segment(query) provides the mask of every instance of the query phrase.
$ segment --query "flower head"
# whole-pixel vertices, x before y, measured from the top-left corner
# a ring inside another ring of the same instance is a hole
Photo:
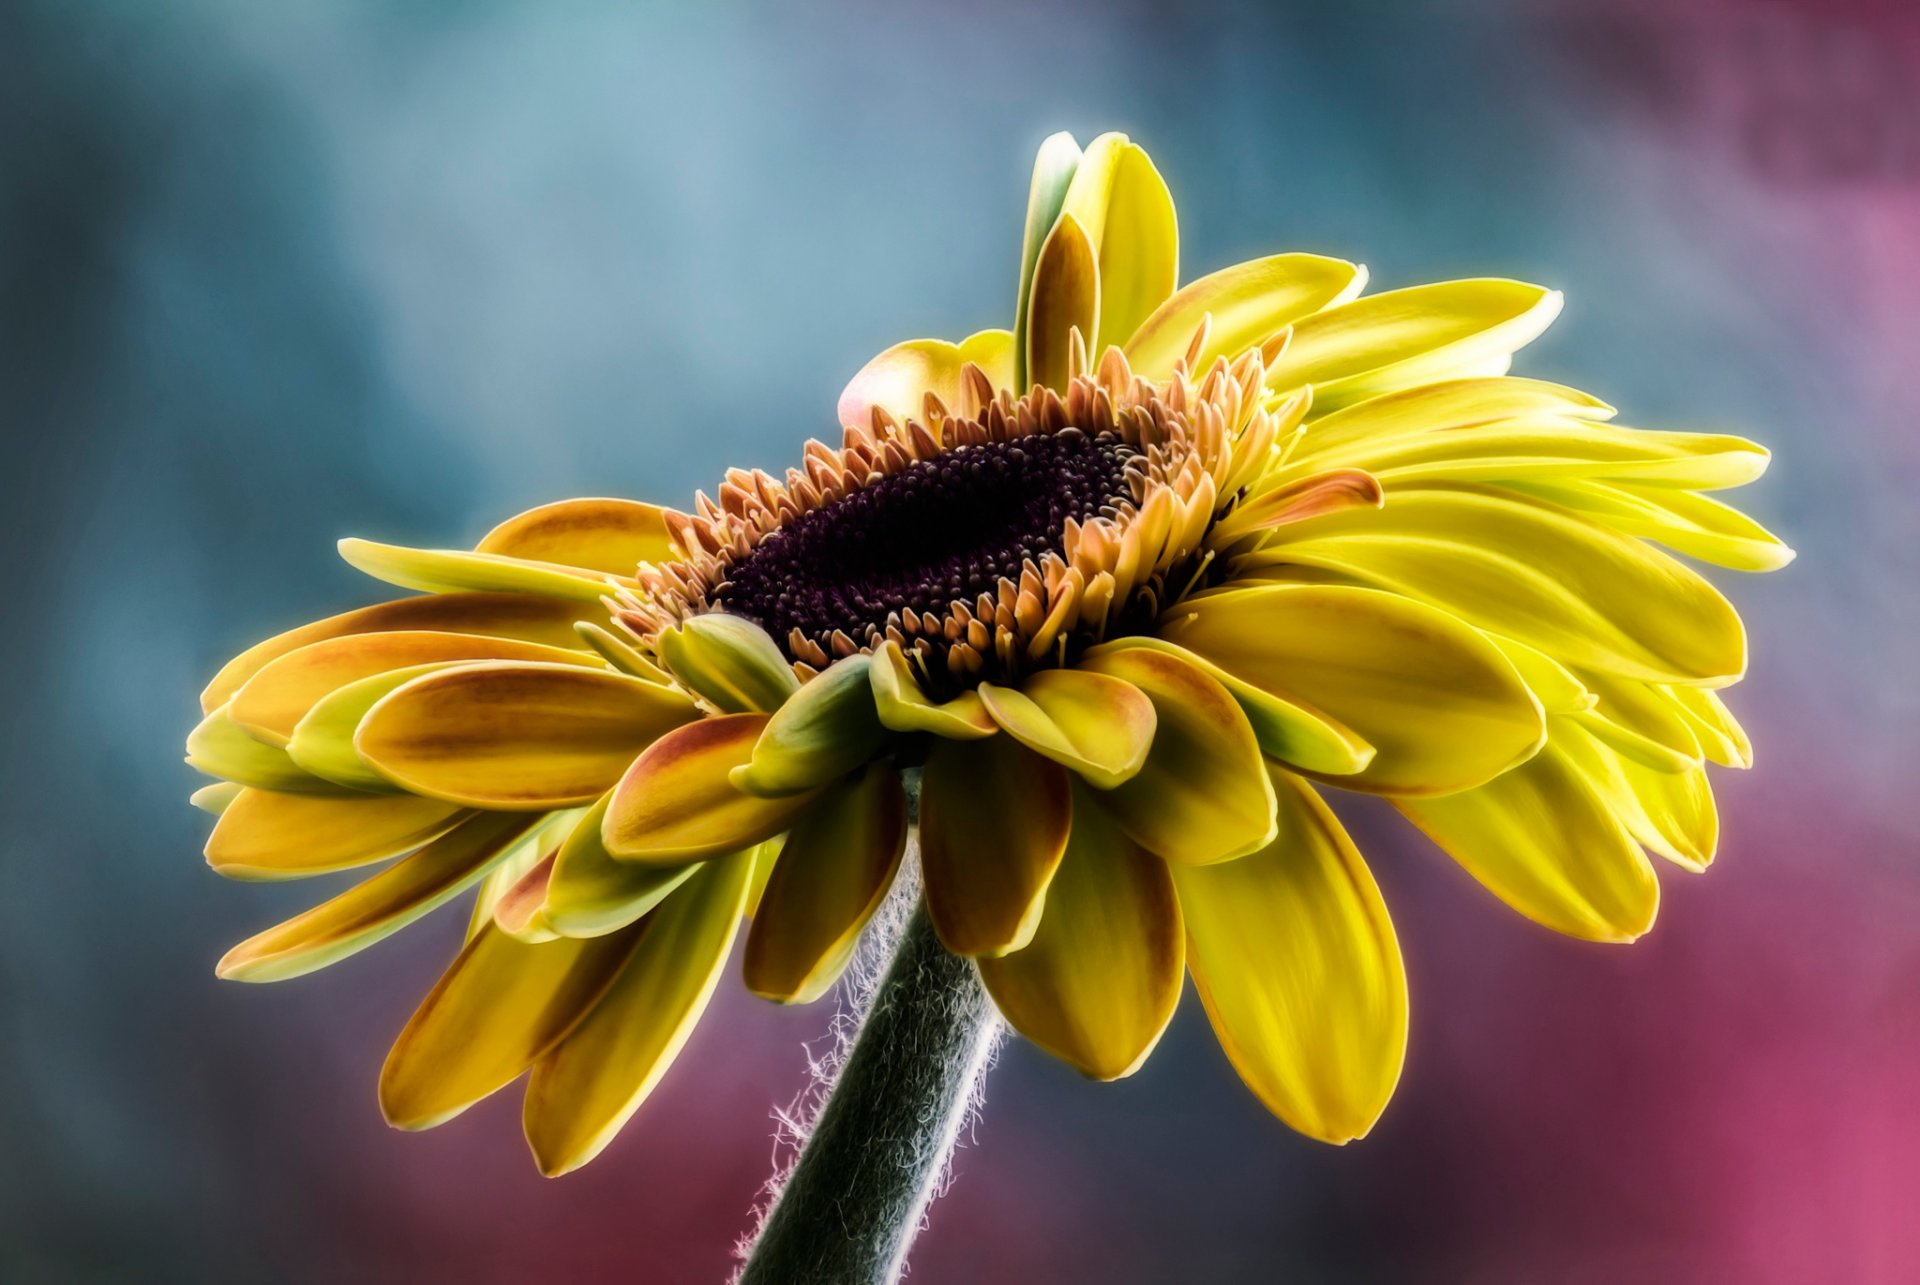
[[[336,961],[477,886],[467,944],[402,1034],[381,1077],[382,1108],[402,1128],[434,1125],[529,1071],[525,1126],[542,1169],[563,1172],[596,1155],[653,1087],[706,1003],[746,917],[745,984],[776,1001],[808,1001],[829,989],[899,870],[910,826],[903,772],[921,772],[918,821],[927,908],[946,947],[971,958],[1012,1026],[1096,1079],[1128,1075],[1152,1051],[1190,971],[1226,1054],[1258,1097],[1297,1130],[1337,1143],[1368,1131],[1397,1082],[1406,1038],[1406,986],[1388,913],[1359,853],[1319,793],[1328,786],[1384,796],[1491,891],[1536,922],[1588,940],[1629,941],[1652,925],[1659,892],[1647,851],[1694,871],[1712,859],[1717,824],[1704,763],[1746,766],[1749,744],[1717,694],[1746,668],[1740,619],[1710,583],[1666,550],[1741,570],[1773,569],[1792,555],[1753,521],[1704,494],[1757,478],[1767,453],[1739,437],[1630,430],[1584,392],[1506,375],[1510,357],[1558,313],[1556,293],[1509,280],[1464,280],[1364,296],[1361,267],[1304,253],[1244,262],[1178,287],[1173,202],[1145,153],[1117,134],[1080,149],[1062,134],[1043,146],[1034,176],[1013,329],[897,345],[867,364],[840,399],[841,445],[809,442],[784,477],[737,470],[684,513],[611,499],[565,501],[512,518],[467,552],[342,542],[349,562],[422,593],[280,634],[233,660],[208,687],[189,762],[224,780],[195,797],[220,815],[206,855],[223,874],[280,879],[393,862],[336,898],[233,948],[222,975],[274,981]]]

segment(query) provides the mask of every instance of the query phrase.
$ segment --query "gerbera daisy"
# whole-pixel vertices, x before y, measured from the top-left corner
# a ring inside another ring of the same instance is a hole
[[[1506,375],[1511,354],[1551,323],[1561,297],[1515,280],[1462,280],[1363,296],[1364,268],[1311,254],[1281,254],[1178,284],[1174,204],[1145,152],[1111,133],[1082,151],[1064,134],[1045,143],[1034,173],[1012,329],[896,345],[861,369],[839,402],[840,444],[809,441],[784,476],[736,470],[684,512],[611,498],[567,501],[511,518],[466,552],[342,542],[349,562],[416,595],[273,637],[234,660],[209,685],[188,761],[223,780],[195,797],[219,815],[206,856],[236,878],[290,878],[393,862],[361,884],[230,951],[222,976],[277,981],[343,958],[477,885],[467,943],[399,1037],[380,1081],[382,1109],[403,1128],[436,1125],[527,1072],[525,1127],[542,1170],[563,1173],[597,1154],[665,1072],[717,982],[745,917],[744,984],[775,1001],[810,1001],[830,988],[901,867],[915,801],[926,913],[948,952],[969,958],[1010,1026],[1095,1079],[1128,1075],[1153,1050],[1190,972],[1224,1051],[1254,1094],[1296,1130],[1335,1143],[1367,1133],[1400,1076],[1407,991],[1389,915],[1361,856],[1321,796],[1328,787],[1384,796],[1493,893],[1538,923],[1589,940],[1630,941],[1652,925],[1659,893],[1648,851],[1691,871],[1711,861],[1717,825],[1704,763],[1746,766],[1750,746],[1719,696],[1746,668],[1742,624],[1722,595],[1673,553],[1742,570],[1777,568],[1792,555],[1753,521],[1705,494],[1759,477],[1767,452],[1740,437],[1631,430],[1584,392]]]

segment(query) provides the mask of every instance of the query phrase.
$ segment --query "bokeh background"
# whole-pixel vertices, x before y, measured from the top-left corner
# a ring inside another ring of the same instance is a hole
[[[459,936],[452,912],[325,973],[272,988],[216,984],[223,947],[306,903],[313,888],[224,885],[204,868],[180,744],[214,664],[254,638],[379,595],[332,556],[339,534],[447,544],[530,502],[600,492],[679,502],[733,464],[784,467],[864,358],[895,339],[1006,323],[1031,149],[1051,130],[1125,129],[1149,147],[1179,198],[1187,273],[1288,247],[1364,260],[1379,287],[1492,272],[1565,288],[1566,316],[1520,367],[1600,391],[1634,424],[1747,432],[1776,450],[1775,471],[1742,500],[1800,548],[1793,568],[1732,585],[1755,639],[1752,678],[1734,697],[1761,748],[1757,770],[1722,776],[1723,855],[1705,877],[1669,871],[1660,926],[1632,950],[1563,942],[1507,913],[1435,852],[1366,808],[1352,810],[1395,914],[1415,993],[1413,1044],[1401,1093],[1369,1141],[1333,1150],[1289,1134],[1236,1083],[1190,994],[1158,1055],[1131,1081],[1101,1088],[1015,1043],[913,1266],[915,1282],[1469,1281],[1896,1282],[1920,1279],[1920,519],[1920,16],[1905,3],[1273,5],[717,4],[38,3],[0,3],[0,808],[0,1277],[10,1281],[719,1281],[827,1010],[776,1011],[727,986],[671,1077],[601,1161],[557,1183],[535,1176],[507,1093],[430,1136],[389,1133],[372,1101],[384,1048]]]

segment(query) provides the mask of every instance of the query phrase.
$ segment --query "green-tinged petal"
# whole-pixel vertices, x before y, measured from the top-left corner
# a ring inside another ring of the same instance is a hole
[[[227,708],[232,720],[260,740],[286,747],[299,721],[323,698],[347,685],[377,674],[432,663],[477,660],[535,661],[556,664],[592,664],[581,652],[511,639],[448,632],[398,630],[336,638],[301,647],[268,663],[238,690]]]
[[[1697,737],[1706,757],[1714,763],[1737,768],[1751,768],[1753,761],[1752,744],[1744,730],[1719,695],[1712,691],[1688,686],[1666,686],[1659,689],[1678,707]]]
[[[1019,949],[1030,941],[1041,918],[1047,887],[1066,847],[1071,821],[1071,797],[1067,772],[1006,736],[980,741],[936,740],[924,769],[919,821],[928,912],[941,939],[952,952],[967,955],[996,955]]]
[[[1125,343],[1131,369],[1153,380],[1168,378],[1204,319],[1211,317],[1209,336],[1192,370],[1203,375],[1217,356],[1232,360],[1308,314],[1348,302],[1365,287],[1366,269],[1346,261],[1295,252],[1242,263],[1193,281],[1165,300]]]
[[[660,507],[626,499],[586,498],[550,503],[519,514],[496,526],[475,546],[478,552],[620,576],[632,576],[639,563],[669,561],[677,556]]]
[[[384,603],[320,620],[276,636],[248,649],[224,666],[201,695],[203,711],[210,712],[223,704],[254,674],[272,660],[295,649],[330,638],[395,630],[423,630],[515,638],[558,647],[583,649],[573,627],[582,617],[604,619],[604,612],[563,600],[518,593],[464,593],[433,595]]]
[[[1097,1080],[1113,1080],[1130,1074],[1143,1063],[1170,1020],[1180,995],[1185,957],[1182,923],[1166,863],[1139,846],[1083,795],[1075,807],[1068,846],[1048,889],[1043,917],[1029,944],[1012,954],[978,960],[981,977],[1003,1016],[1024,1036]]]
[[[1143,768],[1123,785],[1092,795],[1136,841],[1166,860],[1196,865],[1232,859],[1260,849],[1273,837],[1274,796],[1252,726],[1226,687],[1198,667],[1169,652],[1132,647],[1085,658],[1082,668],[1125,680],[1146,693],[1156,711],[1156,731]]]
[[[920,687],[900,647],[889,640],[876,649],[869,672],[877,715],[884,727],[900,733],[926,732],[950,739],[980,739],[994,735],[999,730],[977,693],[970,690],[943,704],[930,699]]]
[[[796,793],[818,787],[857,768],[875,754],[888,738],[888,731],[878,720],[869,669],[871,658],[863,654],[841,659],[806,683],[774,713],[754,747],[750,762],[733,773],[732,780],[737,789],[771,797]]]
[[[1033,278],[1031,299],[1028,311],[1027,368],[1030,381],[1057,390],[1065,390],[1071,366],[1072,334],[1077,331],[1085,353],[1095,327],[1100,301],[1100,285],[1095,248],[1081,224],[1069,215],[1063,214],[1043,244]]]
[[[361,866],[391,858],[430,841],[452,828],[465,814],[460,808],[444,802],[407,795],[330,797],[246,789],[221,814],[205,847],[206,860],[217,872],[232,878],[262,880],[297,878]]]
[[[1646,932],[1654,921],[1659,899],[1656,875],[1630,832],[1610,807],[1603,790],[1568,757],[1566,741],[1572,734],[1556,719],[1547,746],[1525,764],[1476,789],[1442,797],[1397,799],[1396,806],[1495,895],[1532,920],[1567,935],[1602,942],[1631,941]]]
[[[1527,484],[1520,489],[1541,499],[1592,516],[1619,531],[1661,543],[1676,552],[1734,570],[1764,572],[1779,569],[1792,561],[1796,553],[1752,518],[1713,498],[1670,487],[1610,485],[1596,481],[1549,485]]]
[[[693,618],[658,635],[655,645],[662,662],[682,684],[704,697],[723,713],[773,712],[801,687],[792,667],[770,637],[759,626],[741,617],[715,613]]]
[[[243,791],[244,787],[232,782],[220,781],[200,787],[189,796],[189,804],[214,816],[220,816]]]
[[[1013,333],[1006,330],[982,330],[957,344],[935,339],[917,339],[894,345],[870,360],[846,386],[838,402],[838,420],[845,428],[864,431],[870,427],[873,409],[881,409],[898,422],[925,419],[925,396],[932,392],[952,413],[965,414],[969,405],[963,372],[968,363],[979,366],[995,389],[1014,387]]]
[[[1377,751],[1364,770],[1338,778],[1342,786],[1383,793],[1445,793],[1482,783],[1535,752],[1545,734],[1542,709],[1511,663],[1483,634],[1452,615],[1393,594],[1338,586],[1268,586],[1206,596],[1182,605],[1160,633],[1245,682],[1352,729]]]
[[[381,940],[439,907],[478,881],[527,834],[541,823],[538,816],[493,813],[474,815],[438,839],[349,890],[232,948],[215,970],[224,979],[252,982],[271,982],[304,975],[345,958]]]
[[[1089,145],[1076,168],[1062,205],[1062,218],[1071,217],[1086,233],[1097,259],[1099,308],[1095,326],[1082,332],[1090,354],[1095,356],[1108,345],[1124,345],[1156,308],[1172,294],[1178,278],[1178,243],[1176,213],[1170,192],[1145,151],[1118,133],[1097,136]]]
[[[1088,671],[1047,668],[1028,677],[1018,690],[984,683],[978,688],[990,714],[1003,729],[1030,749],[1067,767],[1098,789],[1110,789],[1132,778],[1143,767],[1153,740],[1156,718],[1153,704],[1144,693],[1124,680]]]
[[[379,1079],[379,1101],[386,1120],[397,1128],[416,1130],[437,1126],[511,1082],[563,1039],[601,998],[634,951],[640,930],[589,939],[560,938],[541,943],[522,943],[490,923],[471,939],[407,1023],[388,1056]]]
[[[1257,854],[1223,866],[1172,869],[1187,932],[1189,969],[1220,1044],[1244,1082],[1279,1118],[1306,1135],[1337,1145],[1365,1135],[1380,1116],[1399,1079],[1407,1042],[1408,1002],[1402,961],[1385,905],[1363,860],[1339,823],[1310,787],[1285,773],[1276,773],[1279,827],[1273,842]]]
[[[409,667],[375,675],[345,685],[314,704],[296,726],[286,751],[301,768],[340,785],[366,791],[393,793],[400,787],[362,760],[354,746],[354,737],[367,712],[389,693],[420,677],[452,668],[461,662],[444,662]]]
[[[1461,374],[1475,374],[1536,338],[1560,312],[1560,293],[1513,280],[1477,279],[1430,284],[1368,296],[1312,314],[1295,323],[1291,344],[1267,372],[1267,387],[1281,392],[1312,384],[1316,411],[1323,413],[1384,393]]]
[[[1347,775],[1363,769],[1374,757],[1374,749],[1363,738],[1320,713],[1304,709],[1245,682],[1194,653],[1162,638],[1143,635],[1121,638],[1092,649],[1087,655],[1095,657],[1133,648],[1168,653],[1200,669],[1228,690],[1247,718],[1263,754],[1326,775]]]
[[[696,707],[675,691],[603,669],[533,663],[481,663],[453,667],[414,679],[379,700],[367,713],[354,737],[354,750],[371,766],[410,791],[473,806],[507,810],[543,810],[589,804],[614,785],[641,750],[672,729],[697,716]]]
[[[261,741],[233,721],[228,704],[207,715],[188,736],[186,762],[196,770],[244,786],[266,790],[337,795],[343,792],[337,783],[313,775],[295,762],[285,749]]]
[[[1464,485],[1394,490],[1382,511],[1338,513],[1279,528],[1262,551],[1246,559],[1242,575],[1257,575],[1262,566],[1297,564],[1336,571],[1451,611],[1487,631],[1514,638],[1577,667],[1651,681],[1723,686],[1743,673],[1746,657],[1744,630],[1732,606],[1703,578],[1667,555],[1584,517],[1506,491]]]
[[[1061,132],[1048,137],[1037,151],[1024,227],[1021,267],[1016,301],[1016,322],[1013,347],[1015,366],[1013,390],[1020,393],[1031,385],[1027,356],[1031,289],[1043,246],[1059,216],[1069,187],[1083,155],[1071,134]]]
[[[433,593],[470,592],[504,592],[528,593],[595,605],[616,586],[606,576],[560,565],[463,550],[418,549],[350,538],[338,542],[340,557],[368,576],[402,587]]]
[[[675,866],[656,866],[616,860],[606,851],[603,839],[604,819],[612,797],[611,791],[582,816],[559,847],[546,891],[544,917],[553,930],[566,936],[598,936],[624,928],[640,919],[673,892],[699,867],[699,862]]]
[[[1419,385],[1359,402],[1315,419],[1288,458],[1287,471],[1312,471],[1340,465],[1391,443],[1522,417],[1551,416],[1583,421],[1605,421],[1615,413],[1611,406],[1576,389],[1515,376],[1449,380]]]
[[[523,1112],[524,1130],[542,1173],[552,1178],[587,1163],[609,1143],[673,1062],[709,1001],[724,966],[741,916],[756,855],[750,850],[706,865],[641,925],[639,943],[603,997],[565,1039],[539,1059],[528,1081]]]
[[[649,747],[622,777],[609,802],[602,832],[606,851],[617,860],[674,866],[747,848],[786,830],[813,799],[812,792],[770,799],[744,793],[731,784],[730,773],[748,762],[769,718],[765,714],[738,714],[704,718],[666,735]]]
[[[897,771],[888,763],[874,763],[859,776],[827,792],[797,821],[767,879],[747,940],[743,964],[746,987],[758,996],[782,1002],[811,1002],[832,987],[850,959],[862,929],[885,898],[901,860],[907,836],[907,804]]]
[[[582,641],[611,665],[622,672],[652,682],[669,683],[673,681],[672,675],[642,654],[626,637],[590,621],[582,621],[575,624],[575,632]]]

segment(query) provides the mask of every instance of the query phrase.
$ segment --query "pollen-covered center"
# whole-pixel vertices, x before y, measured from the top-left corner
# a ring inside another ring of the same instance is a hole
[[[731,566],[714,602],[754,621],[783,643],[796,632],[831,652],[835,632],[859,642],[907,612],[943,614],[954,602],[970,603],[1050,553],[1060,553],[1066,522],[1116,516],[1119,504],[1131,502],[1126,466],[1140,454],[1111,431],[1092,436],[1070,427],[1059,432],[957,447],[871,483],[826,505],[798,515]]]

